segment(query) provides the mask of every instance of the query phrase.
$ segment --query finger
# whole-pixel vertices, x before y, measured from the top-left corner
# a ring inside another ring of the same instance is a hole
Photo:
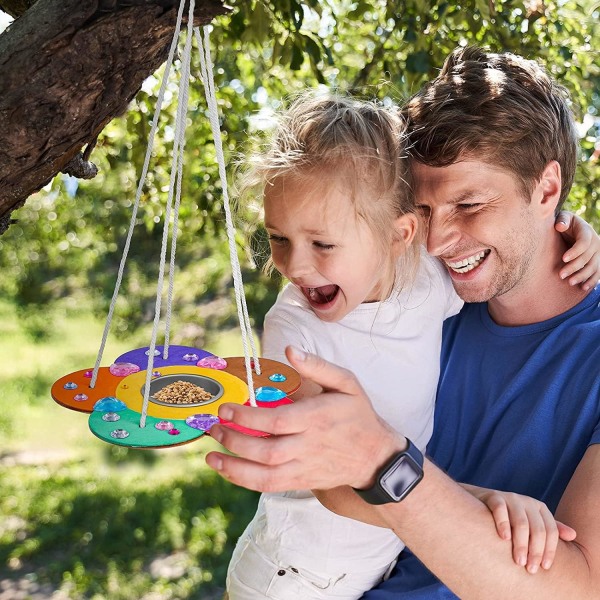
[[[267,408],[263,407],[254,407],[231,403],[225,403],[220,406],[218,412],[219,417],[227,421],[232,421],[237,425],[271,434],[282,435],[296,433],[306,430],[307,422],[310,418],[308,408],[313,406],[308,397],[300,403]]]
[[[593,255],[592,240],[593,231],[589,228],[583,229],[582,227],[575,242],[563,255],[563,262],[568,263],[582,256],[590,251],[590,247]]]
[[[527,560],[527,571],[532,574],[538,571],[542,561],[547,544],[548,537],[551,537],[550,548],[554,547],[554,552],[556,544],[551,542],[557,535],[557,529],[553,518],[545,519],[542,513],[538,510],[533,510],[528,512],[529,537],[529,542]],[[544,505],[543,509],[551,516],[551,515]]]
[[[328,391],[338,391],[350,395],[358,395],[364,393],[362,388],[355,376],[349,371],[333,364],[313,354],[307,353],[292,346],[286,347],[286,355],[292,367],[294,367],[302,377],[306,378],[318,384]]]
[[[576,537],[576,530],[569,526],[559,521],[555,521],[558,529],[559,538],[564,541],[573,541]]]
[[[594,252],[589,248],[586,252],[573,259],[561,268],[559,274],[562,280],[572,275],[580,275],[581,270],[590,265],[590,271],[588,277],[593,272],[595,264],[593,260]]]
[[[494,496],[489,497],[486,503],[488,507],[491,511],[494,519],[498,535],[503,539],[507,540],[511,540],[511,529],[508,508],[504,499],[500,496]]]
[[[525,567],[527,563],[529,539],[529,523],[526,511],[521,505],[517,508],[509,509],[509,514],[511,525],[513,545],[513,558],[516,564]]]
[[[581,284],[585,285],[588,284],[592,286],[595,285],[600,275],[595,261],[591,261],[578,271],[571,276],[568,281],[571,286]]]
[[[556,520],[550,511],[544,506],[541,512],[541,516],[544,522],[546,533],[545,547],[543,552],[541,564],[542,568],[546,570],[550,568],[554,560],[559,539],[559,531]]]
[[[235,484],[253,490],[263,492],[280,492],[296,488],[294,477],[294,470],[287,464],[267,467],[241,458],[217,452],[211,452],[206,455],[206,463],[226,479]]]
[[[555,229],[560,232],[564,232],[568,230],[571,225],[573,214],[566,211],[561,210],[556,218],[555,225]]]
[[[217,424],[212,427],[209,434],[217,441],[231,452],[245,459],[255,462],[270,466],[280,464],[286,462],[291,459],[285,447],[288,442],[288,436],[262,437],[251,436],[235,430],[225,425]]]

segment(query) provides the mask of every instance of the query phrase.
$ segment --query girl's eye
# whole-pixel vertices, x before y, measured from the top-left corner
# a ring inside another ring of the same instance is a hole
[[[335,247],[333,244],[329,244],[321,242],[316,241],[312,243],[317,247],[317,248],[325,250],[330,250],[334,248]]]
[[[284,237],[280,236],[277,236],[273,234],[269,234],[268,238],[270,242],[280,245],[286,244],[288,240]]]

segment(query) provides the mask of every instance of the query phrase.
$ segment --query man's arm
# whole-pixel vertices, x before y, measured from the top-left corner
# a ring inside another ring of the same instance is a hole
[[[402,539],[430,570],[461,598],[468,600],[526,597],[531,599],[566,598],[572,599],[597,597],[600,580],[600,447],[591,445],[572,479],[557,512],[558,518],[578,531],[577,542],[560,542],[553,568],[533,576],[513,562],[510,541],[500,539],[496,533],[492,515],[486,507],[427,460],[424,478],[402,503],[365,508],[374,512],[373,523],[385,523]],[[273,433],[269,438],[251,438],[217,424],[210,433],[238,457],[214,452],[207,456],[207,463],[236,484],[262,491],[281,491],[289,489],[328,489],[346,485],[363,489],[372,484],[376,470],[385,464],[390,456],[405,448],[406,441],[377,416],[364,392],[352,374],[313,356],[293,353],[287,353],[291,363],[302,375],[320,384],[327,391],[318,397],[306,398],[294,405],[264,409],[225,404],[220,407],[220,416],[244,426]]]

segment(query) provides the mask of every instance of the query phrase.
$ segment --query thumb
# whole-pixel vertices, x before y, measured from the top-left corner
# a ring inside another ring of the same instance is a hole
[[[564,232],[568,230],[572,225],[573,217],[572,213],[565,211],[561,210],[557,216],[555,222],[555,229],[560,232]]]
[[[574,529],[560,521],[556,521],[557,527],[558,527],[559,537],[561,539],[564,541],[573,541],[576,537],[576,532]]]
[[[286,348],[286,355],[292,367],[296,369],[301,376],[318,384],[326,391],[335,391],[350,395],[356,395],[365,394],[356,377],[349,371],[331,363],[316,355],[305,352],[292,346]]]

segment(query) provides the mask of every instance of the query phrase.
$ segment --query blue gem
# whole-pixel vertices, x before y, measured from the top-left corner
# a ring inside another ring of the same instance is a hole
[[[72,382],[68,382],[63,385],[64,389],[70,390],[77,389],[78,385],[76,383]]]
[[[286,381],[287,377],[282,374],[278,373],[275,373],[269,377],[269,380],[275,382],[282,382]]]
[[[263,386],[256,389],[255,392],[256,399],[263,402],[273,402],[282,399],[286,397],[286,393],[279,389],[274,387],[268,386]]]
[[[102,398],[95,403],[93,409],[94,411],[103,412],[118,412],[126,409],[127,407],[123,402],[118,399],[114,397],[109,397]]]

